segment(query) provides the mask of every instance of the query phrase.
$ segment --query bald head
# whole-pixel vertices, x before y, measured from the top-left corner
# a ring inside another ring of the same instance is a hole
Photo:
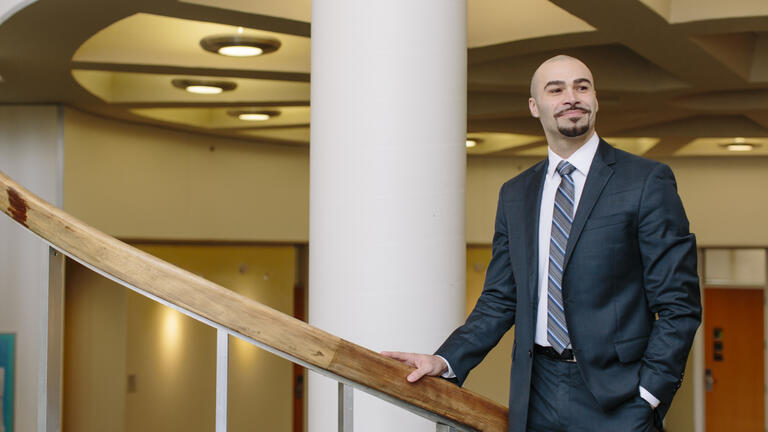
[[[551,71],[564,66],[569,67],[581,67],[585,72],[585,76],[592,84],[594,87],[594,80],[591,72],[587,66],[578,59],[567,55],[557,55],[545,61],[537,68],[532,77],[530,87],[530,93],[531,97],[536,98],[538,92],[546,86],[547,82],[542,82],[542,78],[551,75]]]
[[[531,83],[531,96],[529,100],[529,108],[532,116],[538,119],[542,125],[550,148],[559,149],[561,156],[572,153],[573,149],[583,144],[594,133],[595,117],[598,110],[598,105],[593,76],[588,67],[578,59],[568,56],[560,55],[549,59],[541,64],[534,73]]]

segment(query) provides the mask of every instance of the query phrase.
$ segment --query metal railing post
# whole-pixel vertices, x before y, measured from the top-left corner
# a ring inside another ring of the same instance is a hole
[[[60,431],[62,404],[62,381],[63,345],[64,307],[65,256],[51,247],[49,251],[49,276],[48,293],[46,305],[48,318],[47,323],[44,346],[46,350],[45,363],[42,367],[45,371],[44,390],[41,396],[38,414],[39,426],[38,431],[55,432]]]
[[[456,432],[456,430],[450,426],[441,423],[437,423],[436,427],[436,431],[439,432]]]
[[[353,388],[339,381],[338,386],[338,398],[339,432],[353,432]]]
[[[229,335],[227,331],[219,328],[217,331],[217,364],[216,387],[216,423],[215,432],[227,432],[227,414],[228,392],[228,339]]]

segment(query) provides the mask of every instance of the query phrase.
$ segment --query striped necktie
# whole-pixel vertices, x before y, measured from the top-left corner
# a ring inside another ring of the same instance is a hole
[[[562,286],[563,268],[566,248],[570,230],[573,220],[575,188],[571,175],[575,167],[563,159],[558,165],[556,169],[561,177],[561,181],[555,196],[549,252],[548,289],[548,314],[547,327],[548,341],[557,352],[561,353],[570,343],[569,333],[567,329],[563,304]]]

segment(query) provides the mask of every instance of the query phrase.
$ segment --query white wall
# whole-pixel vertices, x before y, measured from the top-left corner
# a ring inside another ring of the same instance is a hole
[[[45,364],[46,360],[48,303],[48,248],[46,244],[4,215],[0,215],[0,333],[16,333],[15,410],[15,431],[45,430],[45,410],[38,407],[45,404],[44,395],[46,383]],[[58,110],[57,106],[0,106],[0,170],[35,193],[56,204],[61,205],[60,131]]]

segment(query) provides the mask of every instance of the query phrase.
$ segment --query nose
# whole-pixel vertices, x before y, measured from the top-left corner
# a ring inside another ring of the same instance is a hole
[[[575,89],[572,87],[567,87],[564,91],[564,101],[565,103],[574,104],[578,102],[578,101]]]

